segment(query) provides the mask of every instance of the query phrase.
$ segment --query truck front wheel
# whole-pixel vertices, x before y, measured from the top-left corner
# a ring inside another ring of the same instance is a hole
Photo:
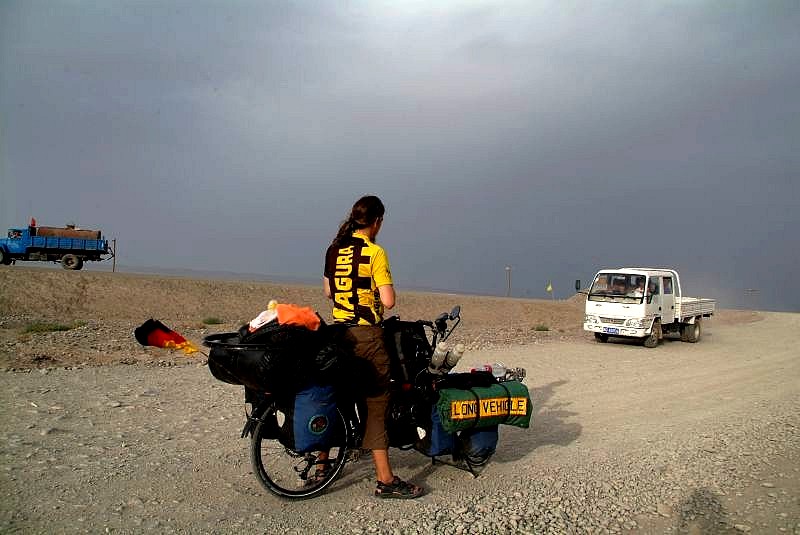
[[[658,344],[662,336],[662,330],[660,321],[656,319],[652,326],[651,332],[649,336],[645,337],[643,345],[648,348],[655,348]]]
[[[701,326],[701,320],[698,316],[693,324],[683,324],[681,327],[681,340],[687,342],[692,343],[696,343],[700,338],[702,329]]]
[[[67,254],[62,257],[61,262],[63,268],[69,270],[80,270],[83,266],[83,262],[82,258],[71,254]]]
[[[594,333],[594,336],[597,341],[603,343],[607,342],[609,338],[609,335],[604,333]]]
[[[0,249],[0,264],[5,265],[7,265],[11,263],[11,259],[10,258],[3,250],[4,249]]]

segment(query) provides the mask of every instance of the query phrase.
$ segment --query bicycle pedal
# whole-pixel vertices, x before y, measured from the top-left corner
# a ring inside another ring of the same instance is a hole
[[[360,449],[356,449],[348,450],[347,455],[347,462],[355,462],[359,461],[362,455],[368,455],[372,450],[358,448]]]

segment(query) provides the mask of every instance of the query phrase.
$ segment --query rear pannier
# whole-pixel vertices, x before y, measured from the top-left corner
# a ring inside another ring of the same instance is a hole
[[[335,390],[333,386],[321,386],[315,385],[300,391],[293,397],[288,398],[287,403],[279,404],[279,412],[277,416],[279,430],[278,437],[281,443],[288,448],[299,453],[324,450],[330,446],[337,430],[340,430],[336,401]]]

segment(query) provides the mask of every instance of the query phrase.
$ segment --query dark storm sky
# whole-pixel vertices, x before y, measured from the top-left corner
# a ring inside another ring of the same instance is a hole
[[[323,252],[355,198],[367,193],[379,194],[389,210],[379,240],[388,250],[398,289],[423,288],[504,295],[507,265],[512,266],[512,294],[544,298],[546,281],[552,278],[556,297],[570,296],[576,279],[588,280],[598,268],[623,265],[673,266],[682,273],[687,293],[717,298],[721,305],[800,311],[800,286],[796,283],[800,254],[800,3],[795,1],[421,2],[5,1],[0,4],[0,218],[3,228],[25,224],[32,215],[47,226],[72,221],[119,240],[119,265],[230,271],[315,280],[321,275]]]

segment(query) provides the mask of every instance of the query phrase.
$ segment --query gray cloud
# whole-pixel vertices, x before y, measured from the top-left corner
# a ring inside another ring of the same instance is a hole
[[[11,2],[0,5],[0,115],[3,195],[0,218],[5,226],[18,225],[34,214],[44,224],[74,220],[119,238],[122,263],[263,273],[275,276],[319,277],[322,251],[355,197],[368,192],[383,196],[390,213],[380,239],[387,245],[399,286],[505,293],[504,265],[513,264],[516,295],[542,296],[546,281],[553,278],[557,295],[567,296],[575,278],[588,279],[596,268],[624,264],[676,265],[695,292],[715,291],[728,306],[748,305],[742,288],[757,287],[765,307],[797,310],[800,296],[788,280],[797,259],[800,86],[800,10],[795,2],[620,2],[401,3],[317,3],[265,4],[258,2]]]

